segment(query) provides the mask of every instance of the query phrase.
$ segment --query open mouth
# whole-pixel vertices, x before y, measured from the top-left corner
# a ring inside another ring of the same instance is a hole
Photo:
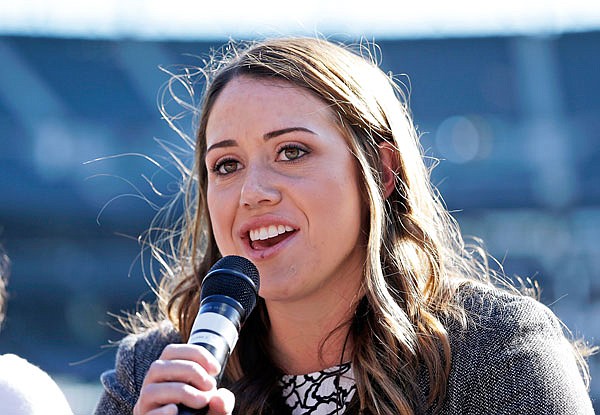
[[[274,246],[286,239],[297,230],[287,225],[271,225],[267,227],[263,227],[249,231],[249,239],[251,248],[257,250],[269,248]]]

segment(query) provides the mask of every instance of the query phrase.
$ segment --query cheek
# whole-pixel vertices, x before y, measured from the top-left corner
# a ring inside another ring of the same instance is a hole
[[[219,210],[216,207],[216,203],[213,192],[211,191],[210,186],[208,187],[206,199],[209,217],[210,217],[213,228],[217,226],[216,224],[219,222],[218,214]]]
[[[358,238],[364,223],[365,204],[360,191],[355,181],[349,179],[347,172],[341,177],[333,178],[332,182],[322,186],[323,191],[314,199],[318,201],[318,206],[315,206],[315,210],[326,213],[323,217],[323,222],[319,225],[328,230],[325,233],[330,236],[326,243],[330,243],[329,238],[339,238],[342,234],[344,239],[349,238],[354,242]]]
[[[232,204],[227,202],[223,196],[223,193],[211,191],[210,185],[207,191],[207,201],[208,211],[215,240],[220,251],[223,251],[227,244],[228,237],[231,233],[231,229],[232,225],[230,217],[231,217],[230,209],[226,208]]]
[[[347,180],[345,185],[344,202],[347,207],[347,217],[348,225],[353,235],[360,241],[362,237],[365,227],[368,222],[368,215],[369,207],[368,198],[366,198],[359,183],[361,179],[359,174],[354,167],[347,170],[352,173],[347,174]]]

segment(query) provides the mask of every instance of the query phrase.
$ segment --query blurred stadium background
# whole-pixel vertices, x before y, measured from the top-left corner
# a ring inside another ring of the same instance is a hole
[[[99,373],[113,366],[115,348],[108,344],[122,335],[108,324],[115,321],[108,314],[133,309],[140,299],[152,299],[138,257],[140,247],[134,238],[146,229],[155,212],[151,203],[162,204],[145,179],[151,177],[158,187],[169,192],[173,179],[143,158],[133,155],[84,163],[105,156],[137,153],[159,158],[165,155],[154,138],[178,143],[176,136],[159,117],[156,95],[168,76],[157,67],[200,62],[195,58],[224,43],[219,39],[139,39],[9,34],[0,35],[0,240],[14,263],[9,283],[8,317],[0,335],[0,353],[17,353],[49,372],[62,386],[77,414],[89,413],[99,395]],[[542,288],[542,298],[575,334],[597,344],[600,333],[600,58],[600,30],[582,30],[540,35],[498,34],[458,36],[374,37],[381,49],[383,70],[409,75],[412,109],[428,155],[442,160],[432,175],[446,202],[462,226],[464,234],[483,238],[489,251],[503,263],[507,275],[536,278]],[[590,360],[592,375],[591,392],[597,412],[600,408],[600,359],[596,356]]]

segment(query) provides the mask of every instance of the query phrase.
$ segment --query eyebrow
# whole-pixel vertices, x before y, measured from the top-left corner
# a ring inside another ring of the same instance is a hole
[[[236,145],[238,145],[236,141],[231,139],[227,139],[218,142],[212,145],[206,150],[206,154],[212,150],[217,148],[238,146]]]
[[[293,132],[300,131],[306,132],[315,135],[317,134],[313,131],[304,127],[291,127],[277,130],[266,133],[263,136],[263,140],[266,141],[279,136]],[[238,146],[237,141],[232,139],[227,139],[218,142],[210,146],[206,151],[207,155],[211,150],[218,148],[229,147],[234,147]]]
[[[304,127],[289,127],[291,128],[286,128],[270,132],[263,135],[263,139],[266,141],[272,138],[289,133],[297,131],[301,131],[310,133],[311,134],[316,135],[316,133],[309,129]]]

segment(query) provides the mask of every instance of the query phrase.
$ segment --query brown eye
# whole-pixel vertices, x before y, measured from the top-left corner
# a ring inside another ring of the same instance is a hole
[[[239,162],[238,162],[234,160],[225,160],[220,162],[215,166],[214,170],[217,174],[224,175],[230,174],[233,173],[239,169]]]
[[[290,145],[285,147],[279,151],[279,159],[283,161],[292,161],[300,158],[309,152],[308,151],[298,146],[294,145]]]
[[[287,159],[294,159],[298,158],[301,154],[301,153],[300,149],[296,148],[288,148],[284,150],[284,154]]]

